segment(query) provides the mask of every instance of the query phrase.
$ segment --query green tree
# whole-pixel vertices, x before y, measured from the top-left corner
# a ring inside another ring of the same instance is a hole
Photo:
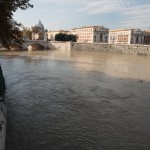
[[[22,37],[23,35],[24,39],[30,39],[31,41],[32,37],[32,32],[29,28],[25,27],[24,29],[23,27],[22,33]]]
[[[55,37],[55,41],[65,41],[65,35],[67,34],[60,33],[58,34],[56,34]]]
[[[69,41],[76,42],[77,38],[77,36],[75,35],[70,34],[58,33],[60,34],[56,34],[55,37],[55,41]]]
[[[30,7],[32,7],[34,6],[29,3],[30,0],[0,0],[0,42],[1,40],[2,44],[5,44],[5,46],[9,47],[10,44],[11,46],[12,41],[13,41],[17,40],[16,41],[20,42],[19,35],[20,37],[20,32],[19,28],[20,24],[13,20],[13,13],[19,8],[23,10],[24,10]]]

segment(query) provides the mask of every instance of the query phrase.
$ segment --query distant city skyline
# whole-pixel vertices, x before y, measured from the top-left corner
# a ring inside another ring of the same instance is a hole
[[[57,30],[64,29],[66,30],[74,28],[83,26],[102,25],[111,29],[122,28],[139,28],[146,29],[150,28],[150,0],[111,0],[113,1],[107,0],[92,0],[94,1],[88,0],[31,0],[30,3],[34,5],[34,8],[31,8],[24,11],[20,10],[16,11],[14,14],[14,19],[21,23],[25,26],[29,27],[33,26],[38,23],[39,19],[43,23],[45,28],[49,30]]]

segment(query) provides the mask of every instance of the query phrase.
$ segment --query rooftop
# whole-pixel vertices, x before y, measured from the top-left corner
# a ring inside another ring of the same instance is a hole
[[[104,26],[82,26],[82,27],[70,29],[73,30],[79,29],[90,28],[96,28],[107,29],[109,29],[104,27]]]
[[[44,26],[40,20],[39,19],[38,25],[37,23],[36,27],[44,28]]]

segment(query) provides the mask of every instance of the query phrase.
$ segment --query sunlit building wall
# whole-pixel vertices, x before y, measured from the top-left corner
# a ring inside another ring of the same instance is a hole
[[[144,42],[144,36],[143,31],[142,31],[139,29],[119,29],[115,30],[109,30],[109,43],[112,44],[143,44]]]
[[[108,43],[108,37],[109,29],[102,26],[83,26],[85,27],[71,29],[70,32],[71,34],[76,35],[77,35],[77,42],[81,42],[82,43],[84,42],[87,43],[85,42],[90,43]]]

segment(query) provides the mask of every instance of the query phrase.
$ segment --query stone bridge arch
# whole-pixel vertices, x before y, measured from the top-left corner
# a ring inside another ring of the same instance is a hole
[[[40,46],[44,48],[42,49],[48,49],[48,41],[42,41],[38,40],[32,41],[34,40],[27,40],[29,41],[25,41],[23,44],[23,49],[27,49],[29,45],[30,46],[31,46],[35,45],[33,46],[38,45],[40,48]]]

